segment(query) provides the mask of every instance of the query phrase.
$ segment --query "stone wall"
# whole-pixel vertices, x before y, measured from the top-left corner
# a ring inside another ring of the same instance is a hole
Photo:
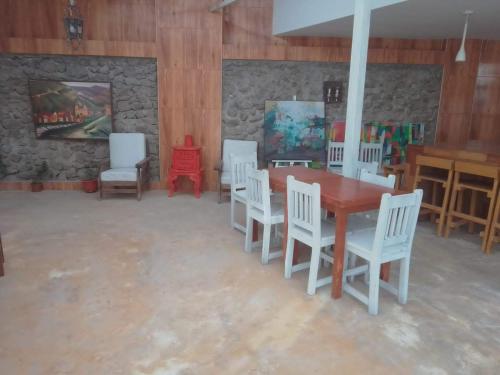
[[[344,63],[299,62],[251,61],[225,60],[223,66],[222,137],[226,138],[259,141],[259,154],[263,156],[263,124],[265,100],[293,100],[293,95],[297,95],[297,100],[323,101],[323,81],[342,81],[344,89],[343,103],[325,105],[326,122],[329,126],[334,120],[345,120],[346,110],[349,65]],[[425,123],[425,143],[434,142],[441,87],[442,67],[437,65],[370,64],[367,69],[363,121],[387,121]]]
[[[112,82],[113,132],[141,132],[146,134],[148,153],[152,158],[150,173],[153,180],[159,180],[158,144],[157,75],[155,59],[96,57],[10,55],[0,55],[0,163],[4,165],[1,178],[8,180],[26,180],[31,178],[36,167],[46,160],[49,168],[47,180],[77,180],[85,177],[86,171],[95,167],[100,162],[109,158],[109,149],[107,141],[59,140],[35,140],[35,135],[28,86],[28,79],[41,79],[67,81]]]

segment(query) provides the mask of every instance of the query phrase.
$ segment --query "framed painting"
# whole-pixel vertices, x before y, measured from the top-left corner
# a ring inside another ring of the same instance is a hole
[[[29,80],[29,89],[32,105],[32,111],[36,137],[40,139],[75,139],[98,140],[107,140],[112,130],[112,110],[111,83],[95,82],[78,82],[35,80]]]
[[[265,104],[264,131],[264,149],[266,161],[275,160],[302,160],[325,161],[326,157],[325,152],[326,147],[325,134],[325,117],[324,102],[302,101],[271,101],[267,100]]]

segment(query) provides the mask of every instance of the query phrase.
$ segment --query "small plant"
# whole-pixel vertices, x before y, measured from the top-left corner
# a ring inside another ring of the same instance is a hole
[[[45,161],[35,169],[35,172],[32,178],[32,183],[41,183],[47,174],[48,172],[48,166],[46,161]]]
[[[93,180],[97,179],[97,168],[96,168],[92,166],[86,168],[83,174],[83,180]]]
[[[7,166],[3,163],[1,154],[0,156],[0,179],[1,179],[7,175]]]
[[[43,190],[43,184],[42,182],[46,176],[48,172],[48,166],[45,160],[42,164],[35,168],[35,170],[34,174],[32,178],[31,187],[32,192],[39,192]]]

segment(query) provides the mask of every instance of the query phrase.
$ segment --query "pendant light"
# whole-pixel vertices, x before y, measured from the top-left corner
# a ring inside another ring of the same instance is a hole
[[[465,12],[464,10],[465,17],[466,15],[462,40],[460,48],[456,56],[455,61],[458,62],[464,62],[466,61],[465,42],[468,26],[469,18],[469,16],[474,12],[470,10],[466,10]]]

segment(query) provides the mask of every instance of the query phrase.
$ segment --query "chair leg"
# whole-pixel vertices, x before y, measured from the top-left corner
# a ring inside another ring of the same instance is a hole
[[[398,291],[398,299],[399,303],[403,304],[407,304],[408,286],[409,276],[410,260],[410,256],[405,258],[401,259],[400,266],[399,286]]]
[[[488,239],[489,235],[489,231],[493,230],[494,232],[494,227],[493,216],[495,207],[495,201],[494,196],[493,196],[489,198],[489,205],[487,217],[482,244],[482,248],[483,252],[489,254],[487,247]]]
[[[102,200],[103,196],[103,191],[102,182],[99,178],[99,191],[98,200]]]
[[[288,234],[287,241],[286,251],[285,258],[285,271],[284,276],[286,279],[290,279],[292,274],[293,257],[294,253],[294,249],[295,239],[289,235]]]
[[[245,251],[247,252],[251,252],[252,248],[253,230],[253,218],[247,215],[246,218],[246,224],[245,243]]]
[[[269,260],[269,252],[271,237],[271,224],[264,224],[263,236],[262,251],[262,256],[261,260],[262,264],[268,264]]]
[[[140,180],[139,182],[138,180],[136,189],[137,191],[137,201],[140,201],[142,196],[142,188]]]
[[[370,271],[369,292],[368,304],[368,308],[369,314],[373,315],[377,315],[378,313],[379,286],[380,263],[372,261],[370,261],[369,267]]]
[[[472,190],[471,193],[469,210],[469,214],[472,216],[476,216],[476,210],[477,196],[477,192],[476,190]],[[469,233],[473,233],[475,228],[475,223],[471,221],[468,225],[468,231]]]
[[[235,201],[233,197],[231,195],[230,208],[230,226],[233,228],[235,228],[234,224],[235,222]]]
[[[310,263],[308,283],[307,290],[308,295],[314,295],[316,291],[317,280],[319,265],[321,248],[318,243],[318,245],[312,247],[311,259]]]

